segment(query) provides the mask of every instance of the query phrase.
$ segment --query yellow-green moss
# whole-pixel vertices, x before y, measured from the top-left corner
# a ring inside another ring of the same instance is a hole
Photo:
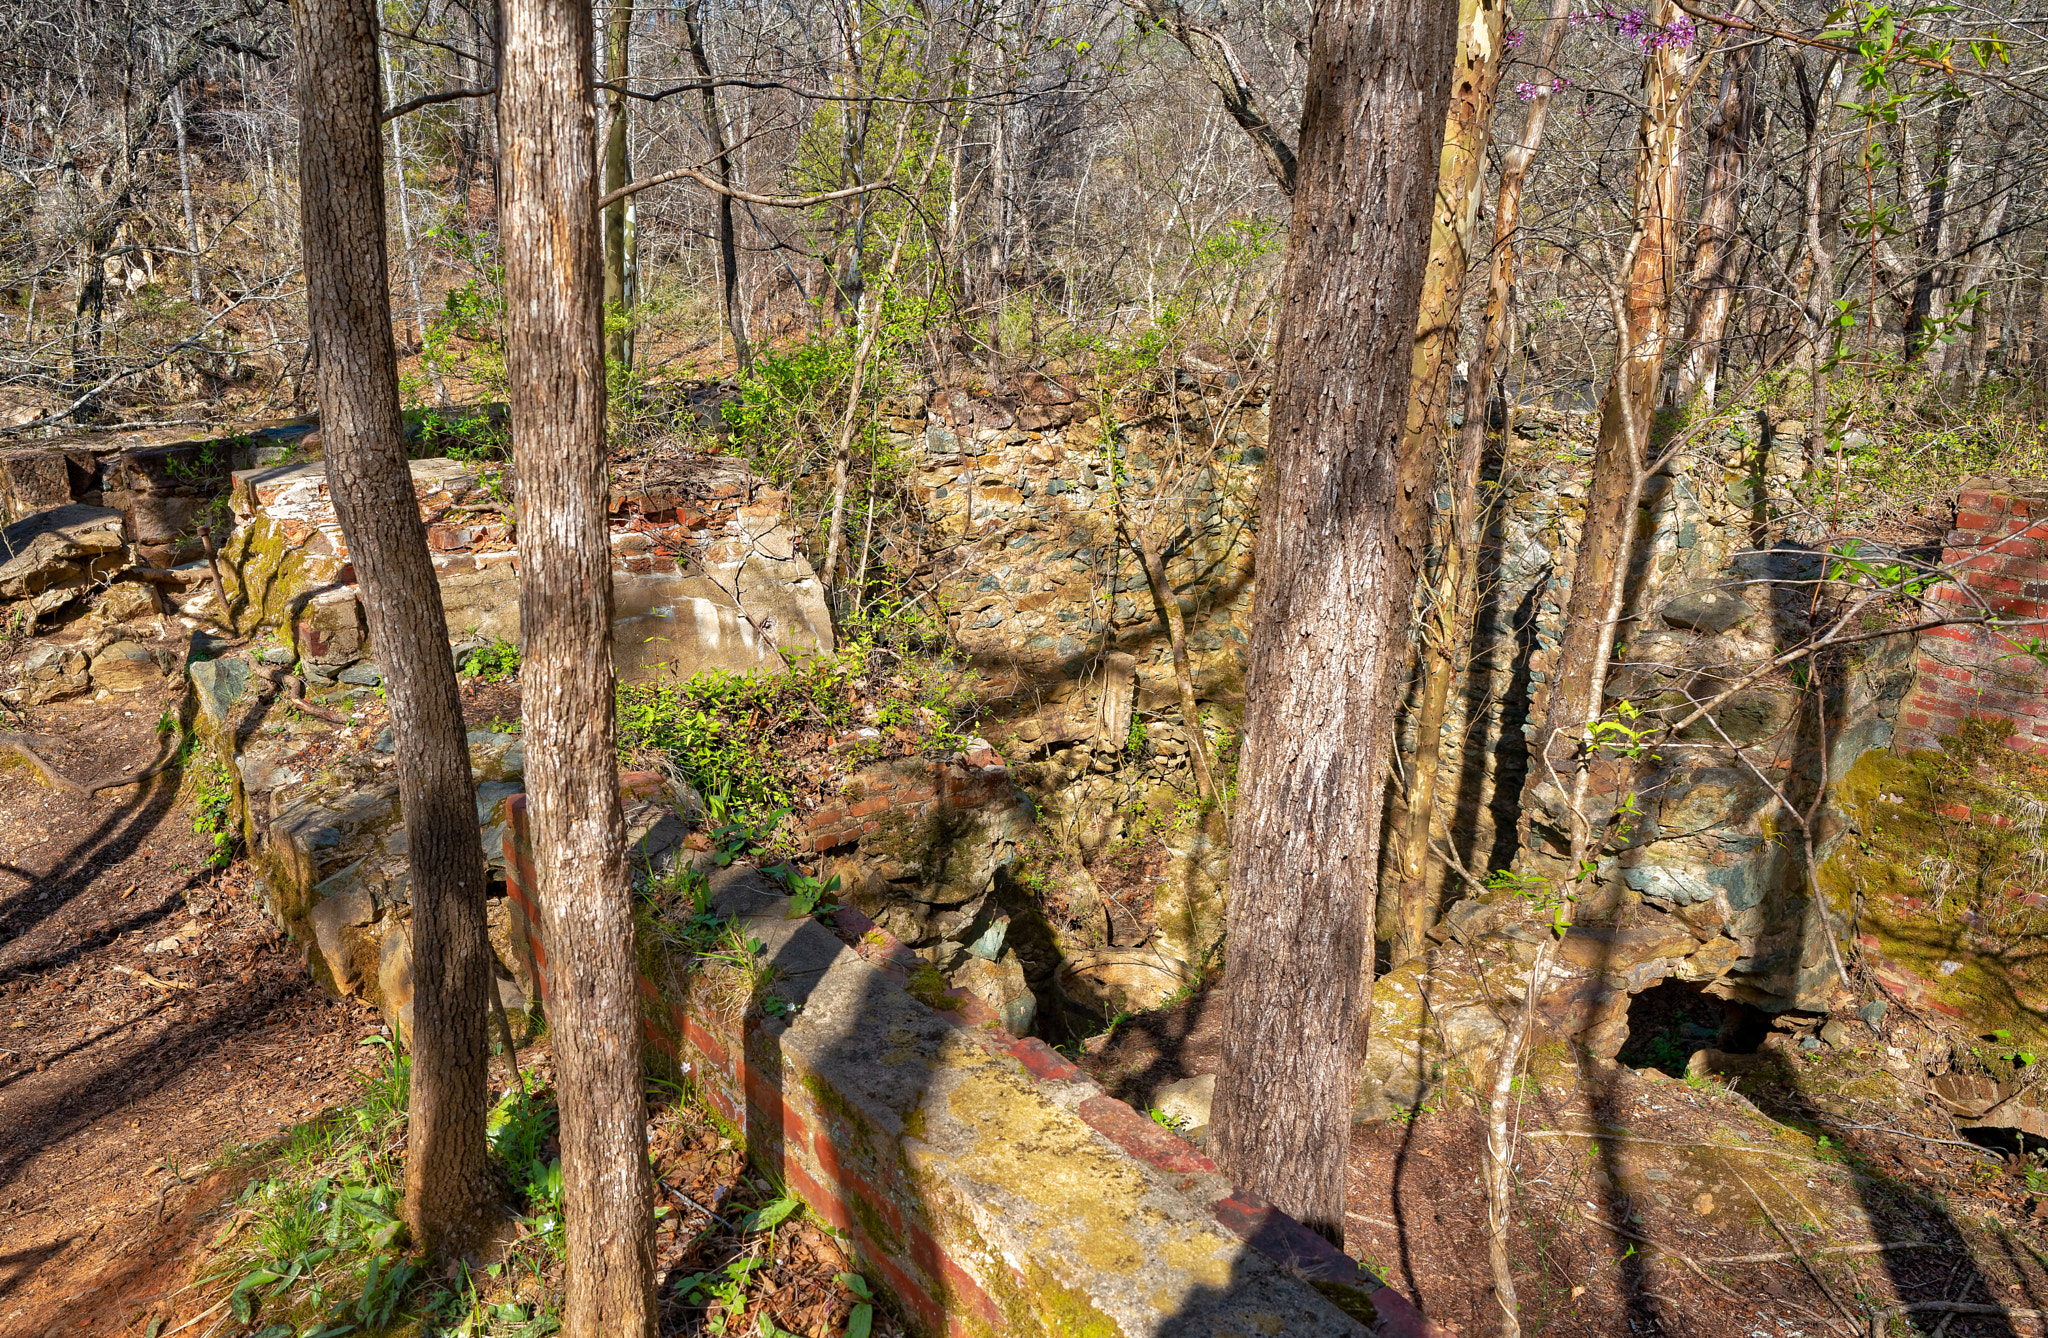
[[[958,1011],[958,1002],[945,993],[949,987],[943,975],[934,964],[923,963],[909,973],[905,987],[907,992],[919,1002],[936,1011]]]

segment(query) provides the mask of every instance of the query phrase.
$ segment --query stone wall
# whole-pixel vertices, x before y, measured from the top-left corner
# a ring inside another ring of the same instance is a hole
[[[781,665],[783,652],[829,651],[835,642],[821,587],[782,517],[786,496],[715,460],[692,460],[687,481],[660,491],[621,492],[613,497],[614,656],[625,681],[688,677],[707,668],[740,671]],[[234,472],[232,498],[235,532],[223,548],[224,570],[238,625],[274,628],[318,681],[374,656],[344,535],[328,488],[324,460],[315,458]],[[514,524],[516,484],[505,466],[434,457],[411,462],[412,477],[453,643],[458,649],[520,638],[518,556]]]
[[[1942,565],[1954,574],[1958,584],[1939,588],[1932,593],[1958,617],[1998,619],[1997,627],[1974,621],[1930,630],[1920,637],[1913,690],[1905,705],[1899,742],[1902,747],[1926,749],[1957,733],[1966,718],[1988,719],[2006,728],[2005,746],[2023,752],[2048,756],[2048,666],[2027,650],[2048,638],[2048,490],[1992,480],[1974,480],[1961,493],[1956,521],[1942,554]]]
[[[802,1198],[886,1287],[897,1313],[917,1335],[1156,1335],[1436,1333],[1407,1300],[1326,1242],[1253,1196],[1236,1192],[1203,1154],[1104,1091],[1040,1040],[1016,1040],[971,992],[946,989],[929,964],[855,910],[842,909],[826,922],[788,915],[788,901],[756,871],[732,868],[713,877],[714,905],[759,945],[760,974],[691,955],[655,932],[642,933],[643,1032],[651,1067],[682,1079],[732,1127],[757,1165]],[[515,801],[504,847],[519,927],[543,998],[549,969],[522,801]]]

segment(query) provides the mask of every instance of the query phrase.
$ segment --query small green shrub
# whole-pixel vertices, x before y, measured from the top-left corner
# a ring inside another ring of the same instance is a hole
[[[467,654],[461,671],[464,676],[476,678],[486,683],[495,684],[507,681],[517,675],[522,660],[517,644],[503,640],[498,640]]]

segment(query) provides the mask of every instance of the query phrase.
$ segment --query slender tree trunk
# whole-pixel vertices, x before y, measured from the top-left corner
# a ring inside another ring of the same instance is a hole
[[[1923,355],[1933,338],[1930,326],[1939,316],[1939,293],[1945,286],[1944,264],[1949,230],[1949,204],[1953,187],[1952,178],[1960,137],[1958,133],[1969,103],[1959,95],[1945,102],[1935,118],[1933,172],[1927,183],[1927,210],[1919,241],[1921,266],[1917,274],[1904,327],[1906,357],[1911,361]],[[1906,153],[1911,153],[1910,130],[1902,130]]]
[[[1740,241],[1738,228],[1746,160],[1752,128],[1754,43],[1740,40],[1724,55],[1721,81],[1707,135],[1707,163],[1688,307],[1674,402],[1683,406],[1699,396],[1703,405],[1711,406],[1715,395],[1723,339],[1732,307]],[[1734,16],[1746,19],[1753,0],[1738,0]]]
[[[1167,629],[1178,694],[1199,796],[1205,801],[1218,802],[1220,792],[1212,773],[1195,692],[1182,611],[1168,578],[1164,561],[1148,527],[1125,515],[1126,526],[1138,548],[1156,610]]]
[[[1408,413],[1402,458],[1435,463],[1448,407],[1452,366],[1456,359],[1465,276],[1479,217],[1493,105],[1505,58],[1506,0],[1462,0],[1457,16],[1458,54],[1437,179],[1428,266],[1425,275],[1412,362]],[[1397,893],[1381,907],[1382,914],[1392,911],[1392,959],[1396,964],[1419,952],[1436,912],[1428,877],[1428,839],[1437,790],[1440,747],[1450,676],[1438,669],[1451,667],[1455,576],[1450,545],[1446,545],[1446,569],[1433,617],[1425,622],[1421,650],[1424,680],[1414,768],[1410,769],[1403,826],[1396,834]],[[1454,526],[1460,486],[1454,470],[1452,508],[1438,519]]]
[[[1674,44],[1658,47],[1645,57],[1635,183],[1635,224],[1622,274],[1623,289],[1616,304],[1617,347],[1595,447],[1593,470],[1543,729],[1536,748],[1537,782],[1559,786],[1589,725],[1604,709],[1600,693],[1614,633],[1607,616],[1611,595],[1628,564],[1641,471],[1669,343],[1669,325],[1684,207],[1686,120],[1686,48]],[[1664,27],[1682,16],[1674,0],[1655,0],[1650,21]],[[1568,817],[1575,832],[1585,820],[1576,812]]]
[[[411,339],[423,348],[427,324],[411,217],[410,192],[406,177],[400,119],[389,121],[393,172],[396,179],[401,241],[405,252],[405,267],[414,320]],[[395,72],[379,28],[379,43],[386,105],[395,105],[397,100]],[[431,360],[425,360],[439,403],[448,404],[450,399],[441,371]]]
[[[549,1004],[559,1070],[567,1237],[567,1292],[563,1332],[571,1338],[623,1338],[654,1333],[651,1194],[640,1069],[639,1006],[623,820],[616,773],[605,435],[601,230],[598,214],[592,15],[588,0],[505,0],[500,140],[509,381],[521,510],[521,598],[525,644],[523,696],[529,799],[541,885],[542,917],[552,955]]]
[[[176,156],[178,165],[181,203],[190,253],[187,265],[190,300],[197,309],[204,306],[204,288],[201,261],[202,244],[196,217],[189,165],[187,126],[182,87],[172,89],[170,103],[175,135]]]
[[[605,338],[607,363],[624,373],[630,370],[633,357],[633,342],[628,319],[631,304],[629,212],[633,204],[630,197],[617,200],[605,209],[603,222]],[[631,32],[634,15],[633,0],[616,0],[611,10],[606,47],[606,73],[609,82],[618,86],[608,91],[608,112],[602,190],[608,194],[631,181],[629,99],[623,91],[630,74]],[[720,197],[728,212],[731,205]]]
[[[702,0],[695,0],[683,10],[692,62],[704,85],[701,94],[706,136],[713,158],[713,175],[720,185],[730,189],[736,181],[716,91],[710,84],[713,75],[703,34]],[[728,330],[732,338],[737,366],[743,375],[751,371],[752,362],[740,292],[734,204],[730,194],[716,194],[722,297]]]
[[[464,727],[441,598],[402,445],[395,352],[391,335],[377,72],[377,10],[373,0],[308,0],[293,7],[303,147],[301,219],[310,324],[322,348],[318,383],[329,483],[365,598],[370,627],[387,683],[410,868],[412,966],[415,984],[405,1212],[415,1235],[431,1252],[460,1255],[480,1245],[493,1221],[494,1195],[484,1136],[488,1091],[487,994],[492,974],[485,929],[485,877]]]
[[[1214,1147],[1225,1173],[1332,1239],[1341,1241],[1356,1062],[1370,966],[1387,753],[1423,529],[1423,496],[1433,461],[1403,457],[1411,363],[1455,45],[1456,7],[1445,0],[1328,0],[1315,11],[1261,516],[1244,743],[1230,874],[1224,1037]]]

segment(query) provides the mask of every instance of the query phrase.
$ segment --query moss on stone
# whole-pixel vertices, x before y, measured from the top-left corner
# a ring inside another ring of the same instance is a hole
[[[2007,1029],[2031,1044],[2048,1044],[2048,968],[2019,947],[2048,927],[2048,909],[2024,899],[2042,889],[2042,817],[2048,810],[2048,768],[2004,746],[2005,722],[1970,720],[1938,749],[1901,755],[1879,750],[1865,754],[1836,787],[1836,805],[1851,826],[1817,871],[1817,882],[1835,915],[1875,941],[1887,959],[1917,976],[1936,1000],[1961,1012],[1977,1030]]]
[[[934,964],[923,963],[909,973],[905,986],[906,991],[919,1002],[936,1011],[958,1011],[958,1001],[947,995],[948,985],[944,976]]]

